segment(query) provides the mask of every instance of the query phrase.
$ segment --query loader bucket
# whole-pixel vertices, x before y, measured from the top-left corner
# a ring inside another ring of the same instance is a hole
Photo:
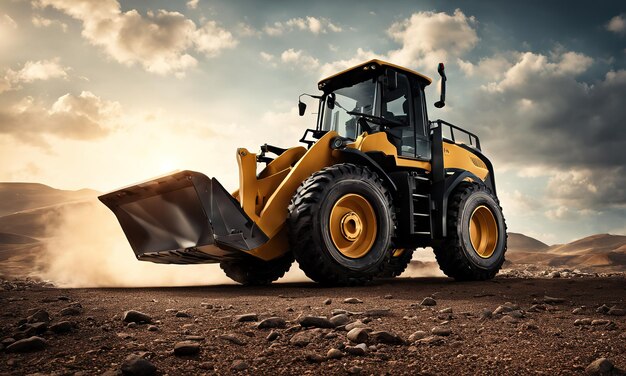
[[[99,197],[100,201],[110,208],[116,216],[134,252],[138,259],[158,263],[190,264],[219,262],[223,260],[244,257],[245,253],[266,243],[269,239],[245,213],[237,200],[230,195],[216,179],[194,171],[182,171],[112,192]]]

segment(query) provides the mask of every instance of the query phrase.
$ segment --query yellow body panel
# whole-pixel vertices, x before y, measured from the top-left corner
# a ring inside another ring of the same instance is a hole
[[[447,169],[452,169],[450,168],[465,170],[471,172],[482,180],[485,180],[489,172],[487,168],[482,161],[478,158],[474,154],[458,145],[444,142],[443,146],[444,162],[444,168]]]

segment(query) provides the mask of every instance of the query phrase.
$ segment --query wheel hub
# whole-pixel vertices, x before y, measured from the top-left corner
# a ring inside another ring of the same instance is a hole
[[[331,239],[338,251],[346,257],[351,258],[359,258],[364,256],[368,253],[375,241],[377,232],[377,219],[373,208],[366,198],[358,194],[346,194],[338,199],[331,211],[329,221]]]
[[[488,258],[492,256],[496,248],[498,237],[498,227],[494,216],[491,210],[487,206],[481,205],[474,210],[470,218],[470,223],[469,227],[470,231],[470,239],[475,252],[482,258]]]
[[[357,240],[362,231],[362,223],[358,215],[354,212],[350,212],[345,214],[341,220],[341,232],[344,238],[349,241],[353,242]]]

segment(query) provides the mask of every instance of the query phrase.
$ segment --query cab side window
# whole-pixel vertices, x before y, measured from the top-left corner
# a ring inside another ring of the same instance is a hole
[[[391,85],[383,85],[383,93],[381,107],[381,116],[386,119],[403,125],[396,125],[388,127],[386,131],[389,141],[396,146],[399,156],[411,157],[415,157],[416,138],[413,116],[411,112],[411,104],[412,98],[409,80],[406,75],[397,72],[397,80]]]

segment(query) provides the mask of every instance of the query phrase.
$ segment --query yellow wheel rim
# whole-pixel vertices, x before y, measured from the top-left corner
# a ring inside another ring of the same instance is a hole
[[[492,256],[496,248],[498,237],[498,227],[494,216],[492,212],[488,207],[481,205],[476,208],[471,215],[469,229],[470,227],[470,239],[475,252],[482,258],[488,258]]]
[[[377,225],[376,216],[373,208],[369,202],[363,196],[356,194],[346,194],[339,199],[334,205],[331,211],[329,223],[331,238],[336,248],[345,256],[349,258],[359,258],[365,256],[371,248],[376,238],[377,230]]]

